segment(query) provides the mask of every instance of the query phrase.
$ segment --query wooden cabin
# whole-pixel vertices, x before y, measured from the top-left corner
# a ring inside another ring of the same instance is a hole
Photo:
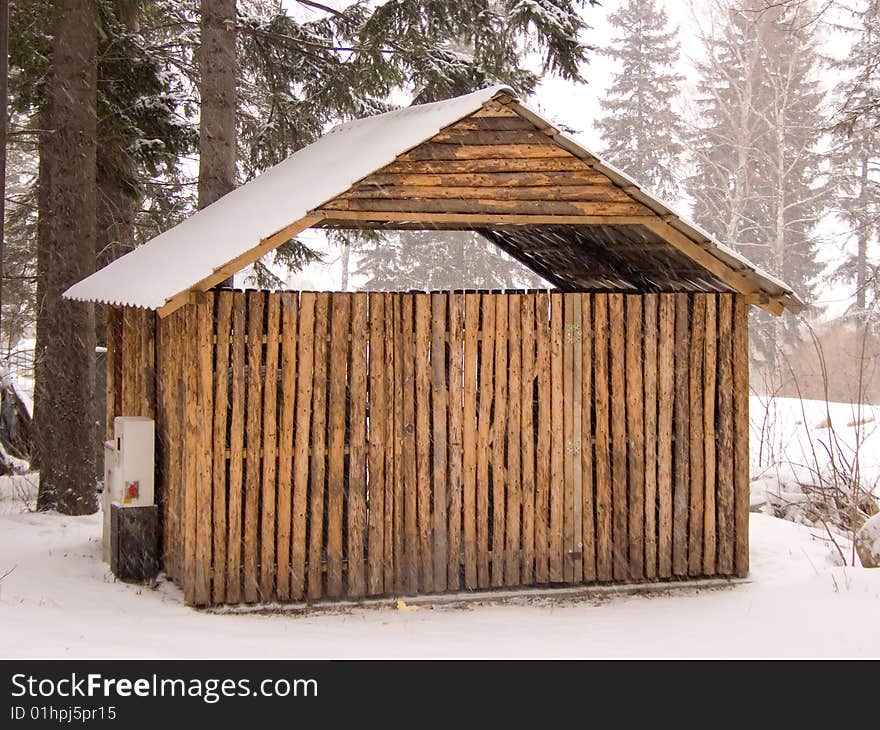
[[[152,416],[157,426],[156,486],[161,509],[164,570],[193,605],[313,601],[527,586],[650,581],[747,574],[749,563],[748,307],[755,305],[777,314],[804,306],[788,287],[721,245],[520,103],[509,88],[493,87],[466,96],[344,124],[244,186],[74,286],[66,297],[108,304],[107,423],[118,415]],[[217,289],[225,279],[308,227],[390,229],[476,230],[555,287],[546,291],[340,293]]]

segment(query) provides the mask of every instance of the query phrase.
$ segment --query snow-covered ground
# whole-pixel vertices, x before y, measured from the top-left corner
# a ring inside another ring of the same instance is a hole
[[[836,566],[831,549],[819,531],[760,514],[752,514],[751,582],[720,589],[679,589],[667,593],[564,600],[537,599],[512,605],[479,604],[468,607],[359,608],[343,612],[306,615],[218,615],[185,608],[179,591],[164,581],[155,590],[116,582],[100,558],[100,516],[74,517],[25,511],[23,478],[17,476],[18,491],[3,479],[0,508],[0,575],[10,571],[0,582],[0,657],[547,657],[880,657],[880,570]]]

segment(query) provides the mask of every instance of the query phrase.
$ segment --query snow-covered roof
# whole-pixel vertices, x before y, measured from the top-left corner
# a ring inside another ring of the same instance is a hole
[[[505,86],[492,86],[474,93],[434,103],[410,107],[340,125],[310,145],[189,218],[74,285],[64,293],[65,298],[156,309],[222,270],[318,207],[347,191],[353,184],[394,161],[396,157],[430,139],[442,129],[479,110],[485,103],[500,96],[515,98],[514,92]],[[553,139],[577,157],[591,160],[591,165],[625,188],[629,195],[661,216],[664,221],[758,288],[796,311],[804,306],[791,289],[682,218],[619,171],[602,161],[570,138],[558,133]],[[551,125],[534,112],[516,102],[516,111],[545,129]]]
[[[344,192],[356,181],[393,161],[395,157],[438,133],[442,128],[472,113],[500,93],[514,94],[504,86],[492,87],[446,101],[410,107],[340,125],[316,141],[167,231],[109,264],[67,290],[63,296],[70,299],[157,309],[175,295],[187,290],[227,263],[253,248],[265,239],[305,216],[308,211]]]

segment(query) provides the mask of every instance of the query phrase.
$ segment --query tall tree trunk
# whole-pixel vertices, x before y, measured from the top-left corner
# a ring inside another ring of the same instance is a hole
[[[3,261],[5,238],[5,211],[7,147],[8,103],[8,54],[9,0],[0,0],[0,106],[0,150],[0,333],[2,333],[2,285],[4,273]]]
[[[200,155],[198,189],[198,208],[206,207],[233,189],[235,185],[236,157],[236,0],[201,0],[201,43],[199,52],[200,92],[201,100],[199,134]],[[232,277],[223,283],[231,286]]]
[[[60,299],[64,290],[93,271],[95,262],[96,88],[96,11],[94,0],[62,0],[55,5],[51,65],[46,87],[48,132],[41,137],[40,194],[41,224],[38,233],[38,296],[35,407],[38,459],[40,467],[39,509],[56,508],[65,514],[90,514],[96,509],[93,389],[95,366],[94,305]]]
[[[861,152],[859,187],[859,196],[857,234],[856,279],[856,306],[860,316],[864,316],[866,304],[866,288],[868,284],[868,268],[867,251],[871,221],[869,198],[869,151],[862,147]]]

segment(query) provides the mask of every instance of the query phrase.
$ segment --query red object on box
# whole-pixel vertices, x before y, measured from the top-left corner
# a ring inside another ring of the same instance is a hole
[[[132,482],[127,484],[127,496],[130,498],[134,498],[138,496],[139,489],[138,482]]]

